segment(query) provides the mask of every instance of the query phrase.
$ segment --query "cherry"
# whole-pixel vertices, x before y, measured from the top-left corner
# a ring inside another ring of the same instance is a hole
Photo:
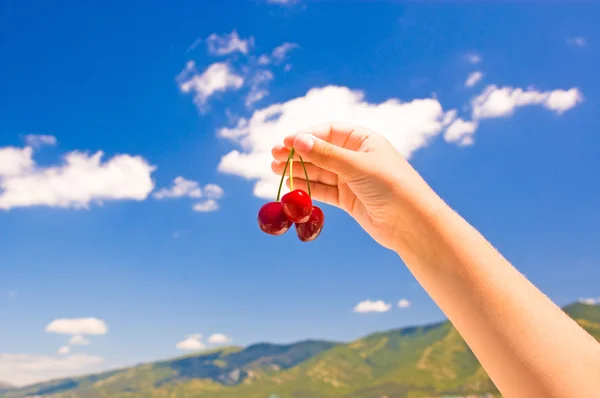
[[[304,223],[295,223],[296,231],[299,239],[303,242],[308,242],[312,241],[318,237],[322,230],[324,225],[324,214],[322,210],[318,207],[314,206],[311,214],[308,221]]]
[[[287,231],[292,225],[292,221],[288,219],[283,211],[281,202],[271,202],[262,206],[258,214],[258,223],[261,230],[266,233],[272,235],[281,235]]]
[[[283,211],[288,218],[290,220],[296,223],[303,223],[308,221],[311,215],[313,207],[311,198],[307,192],[297,189],[288,193],[282,197],[281,202],[283,206]]]

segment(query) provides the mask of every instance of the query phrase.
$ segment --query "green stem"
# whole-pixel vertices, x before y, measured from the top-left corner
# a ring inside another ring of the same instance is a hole
[[[311,191],[309,179],[308,174],[306,169],[305,164],[301,156],[299,155],[298,155],[302,166],[303,168],[307,184],[307,188],[309,196],[309,197],[313,197],[311,195]]]
[[[294,148],[292,148],[289,155],[284,168],[280,182],[276,200],[276,202],[280,202],[280,196],[284,179],[286,174],[287,168],[290,163],[290,161],[293,157],[295,151]]]

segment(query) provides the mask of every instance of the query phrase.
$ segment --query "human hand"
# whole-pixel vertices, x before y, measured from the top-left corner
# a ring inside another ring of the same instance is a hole
[[[338,123],[328,123],[292,134],[285,138],[283,144],[275,146],[272,151],[273,158],[272,169],[277,174],[282,175],[292,145],[305,162],[313,199],[341,208],[349,214],[379,243],[385,247],[396,250],[399,242],[405,241],[411,224],[411,212],[418,208],[420,198],[433,193],[412,167],[383,136],[358,126]],[[296,155],[292,167],[295,188],[307,190],[307,185],[299,159]],[[286,184],[290,187],[289,178]]]

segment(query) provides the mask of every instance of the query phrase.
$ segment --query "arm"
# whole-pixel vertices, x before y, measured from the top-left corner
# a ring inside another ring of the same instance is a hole
[[[395,248],[415,277],[445,313],[463,337],[503,395],[507,397],[595,397],[600,392],[600,345],[523,276],[486,241],[484,237],[447,206],[429,189],[422,187],[422,192],[404,216],[414,222],[410,235],[402,234],[397,238]]]
[[[420,283],[445,313],[466,341],[502,394],[507,397],[597,397],[600,390],[600,345],[511,265],[472,227],[442,201],[416,172],[383,137],[360,127],[341,124],[326,124],[286,137],[284,145],[273,148],[273,170],[280,175],[291,146],[306,160],[314,199],[345,209],[375,239],[384,246],[397,252]],[[300,175],[301,166],[294,161],[294,175]],[[307,182],[295,179],[295,186],[303,188]]]

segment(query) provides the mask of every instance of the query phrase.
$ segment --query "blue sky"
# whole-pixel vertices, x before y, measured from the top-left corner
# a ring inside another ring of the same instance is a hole
[[[598,241],[600,186],[595,182],[600,168],[598,46],[600,9],[582,5],[449,5],[390,2],[296,2],[286,5],[257,0],[231,3],[182,1],[175,5],[109,1],[94,5],[69,0],[53,6],[41,1],[4,2],[0,17],[0,380],[19,384],[179,355],[189,350],[223,343],[290,342],[311,337],[347,341],[375,331],[441,320],[443,315],[394,254],[376,245],[344,212],[325,206],[326,227],[317,241],[302,245],[292,233],[276,238],[262,234],[255,223],[259,207],[276,194],[266,148],[292,130],[332,118],[359,122],[386,134],[444,199],[478,229],[544,292],[561,305],[583,298],[599,301],[600,259]]]

